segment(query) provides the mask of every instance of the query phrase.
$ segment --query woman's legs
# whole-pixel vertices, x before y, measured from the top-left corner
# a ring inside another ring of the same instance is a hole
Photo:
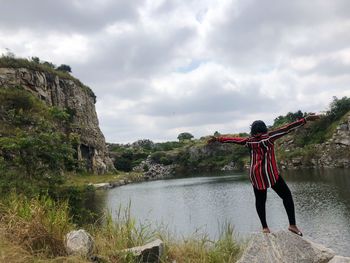
[[[267,194],[267,190],[259,190],[254,187],[253,186],[255,197],[255,201],[256,209],[262,225],[263,229],[268,229],[268,228],[266,220],[266,211],[265,206]],[[267,230],[266,232],[268,232]]]
[[[295,214],[294,202],[293,201],[292,195],[287,185],[281,176],[280,176],[276,183],[272,186],[272,189],[278,194],[280,198],[282,198],[284,206],[288,216],[290,226],[291,225],[296,225]]]
[[[295,214],[294,202],[293,201],[292,195],[287,185],[281,176],[280,176],[276,183],[272,187],[275,192],[282,198],[284,206],[288,216],[289,222],[290,225],[288,229],[293,232],[301,236],[303,235],[296,225]]]
[[[293,200],[292,195],[287,185],[281,176],[280,176],[276,183],[271,187],[279,196],[283,201],[284,206],[288,216],[290,227],[289,225],[289,230],[290,230],[300,235],[302,235],[296,225],[294,204]],[[256,209],[261,222],[263,228],[263,232],[268,233],[270,232],[267,225],[266,218],[266,209],[265,207],[267,195],[267,190],[259,190],[253,187],[255,196]]]

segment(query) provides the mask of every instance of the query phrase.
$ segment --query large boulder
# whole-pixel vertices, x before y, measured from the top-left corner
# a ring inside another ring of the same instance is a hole
[[[334,258],[335,254],[332,250],[303,238],[295,234],[285,231],[280,231],[275,233],[267,234],[260,233],[253,236],[238,263],[305,263],[323,263],[328,262]],[[341,261],[333,261],[336,262],[343,262]]]
[[[69,255],[80,255],[84,257],[88,257],[91,256],[94,248],[94,243],[93,239],[89,233],[82,229],[78,230],[69,232],[66,236],[66,248]]]

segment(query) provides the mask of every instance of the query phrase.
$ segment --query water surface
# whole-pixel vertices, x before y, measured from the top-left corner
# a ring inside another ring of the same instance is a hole
[[[209,176],[198,176],[140,183],[128,185],[103,192],[100,206],[116,211],[120,205],[126,207],[131,201],[131,214],[142,223],[161,224],[166,224],[169,230],[179,236],[188,236],[197,231],[208,233],[211,238],[215,239],[219,236],[220,228],[224,223],[228,222],[234,225],[236,233],[243,237],[247,237],[252,233],[260,231],[260,222],[256,213],[254,202],[254,194],[246,173],[233,172],[228,174],[213,174]],[[313,240],[331,248],[341,255],[350,256],[350,170],[308,170],[284,172],[284,177],[292,192],[295,201],[297,222],[305,235]],[[273,190],[269,189],[267,200],[267,221],[271,230],[276,231],[287,228],[288,220],[281,200]]]

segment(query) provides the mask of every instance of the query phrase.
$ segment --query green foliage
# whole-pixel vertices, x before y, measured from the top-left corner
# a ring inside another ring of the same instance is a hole
[[[114,163],[116,169],[120,171],[124,171],[127,172],[131,171],[133,167],[132,164],[132,158],[127,157],[122,155],[123,156],[118,157]]]
[[[277,127],[282,126],[289,123],[293,122],[299,119],[304,117],[305,114],[302,113],[301,110],[297,110],[299,111],[292,113],[294,112],[288,112],[287,115],[283,116],[278,116],[274,121],[273,127]]]
[[[183,143],[175,141],[170,141],[168,142],[156,143],[154,149],[156,151],[170,151],[179,148],[183,147]]]
[[[67,73],[71,73],[72,71],[70,66],[65,64],[63,64],[58,67],[57,68],[58,71],[67,72]]]
[[[31,60],[33,63],[40,64],[40,60],[39,57],[32,57]]]
[[[16,191],[32,195],[36,193],[42,193],[62,183],[63,179],[62,175],[64,170],[77,168],[73,157],[75,153],[72,144],[71,136],[59,131],[57,127],[64,127],[68,116],[66,112],[57,108],[49,108],[42,102],[26,91],[19,88],[11,89],[0,89],[0,100],[1,104],[0,111],[0,133],[3,135],[0,138],[0,156],[2,156],[0,163],[1,172],[0,181],[0,189],[2,194],[8,193],[11,188]]]
[[[173,163],[172,159],[168,157],[169,156],[165,153],[167,152],[159,151],[151,154],[151,158],[154,162],[165,165],[169,165]]]
[[[188,132],[182,132],[184,133],[180,133],[177,138],[180,142],[186,140],[190,140],[195,137],[190,133]]]
[[[322,143],[329,139],[332,135],[335,130],[338,123],[345,114],[350,111],[350,98],[346,97],[339,99],[336,97],[334,97],[329,109],[324,116],[322,116],[319,120],[315,122],[310,125],[310,129],[306,132],[298,134],[296,142],[298,146],[303,146],[309,144]]]

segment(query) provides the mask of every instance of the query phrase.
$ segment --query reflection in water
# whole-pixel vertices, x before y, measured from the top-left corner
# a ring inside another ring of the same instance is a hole
[[[254,232],[260,231],[260,224],[255,209],[252,187],[245,173],[233,173],[229,175],[184,178],[158,181],[129,185],[107,191],[101,199],[100,207],[106,207],[115,212],[121,204],[125,208],[130,200],[132,204],[131,212],[133,216],[143,223],[160,224],[164,223],[170,231],[180,236],[193,234],[196,230],[208,233],[211,238],[217,238],[220,230],[219,226],[226,222],[233,224],[237,233],[241,236],[246,236]],[[284,172],[284,176],[293,194],[296,207],[296,216],[298,224],[306,236],[335,250],[338,254],[350,256],[350,170],[305,170]],[[267,204],[267,218],[270,228],[274,231],[287,228],[288,220],[281,200],[273,191],[269,190]]]

